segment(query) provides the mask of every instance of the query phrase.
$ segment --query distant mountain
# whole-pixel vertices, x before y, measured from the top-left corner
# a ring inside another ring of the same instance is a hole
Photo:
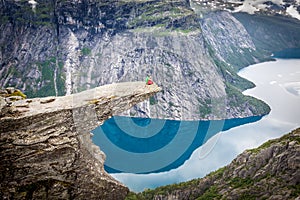
[[[263,144],[257,148],[245,151],[236,158],[228,165],[212,173],[201,179],[197,179],[177,184],[165,186],[152,190],[147,190],[138,194],[130,193],[126,200],[135,199],[144,200],[148,199],[165,200],[170,199],[187,200],[198,199],[196,200],[205,199],[297,199],[300,195],[299,184],[300,186],[300,176],[299,172],[300,162],[300,127],[290,133],[278,139],[271,140]]]
[[[0,87],[13,86],[22,90],[30,97],[64,95],[106,84],[117,82],[144,80],[147,74],[151,74],[155,82],[163,88],[163,92],[129,111],[126,115],[176,119],[212,119],[242,117],[267,114],[270,110],[268,106],[259,100],[245,96],[241,92],[248,88],[254,87],[254,84],[238,76],[236,72],[243,67],[259,62],[269,60],[273,49],[296,48],[300,47],[300,41],[299,20],[285,16],[249,15],[229,12],[225,10],[208,10],[192,1],[184,0],[168,0],[164,1],[148,0],[80,1],[59,0],[49,1],[24,1],[5,0],[0,2],[0,46],[1,50],[0,59]]]
[[[231,12],[243,12],[251,14],[255,14],[272,15],[270,16],[278,15],[296,18],[296,19],[300,20],[300,0],[190,0],[195,4],[205,11],[220,10],[225,10]]]

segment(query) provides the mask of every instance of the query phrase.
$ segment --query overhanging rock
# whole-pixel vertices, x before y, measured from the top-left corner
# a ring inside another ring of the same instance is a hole
[[[90,131],[100,125],[108,118],[114,114],[124,111],[136,104],[148,98],[161,90],[157,85],[147,85],[143,82],[128,82],[103,86],[68,96],[27,99],[5,103],[6,99],[2,98],[1,110],[7,111],[0,117],[0,196],[5,199],[84,199],[124,199],[129,189],[114,179],[104,171],[105,154],[91,142]]]

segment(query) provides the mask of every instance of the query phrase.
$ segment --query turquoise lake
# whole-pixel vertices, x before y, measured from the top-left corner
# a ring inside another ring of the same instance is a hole
[[[255,83],[257,87],[244,91],[245,95],[253,96],[266,102],[271,108],[270,114],[262,117],[252,117],[248,118],[214,121],[180,121],[118,117],[114,117],[107,121],[100,127],[93,131],[94,135],[93,140],[106,155],[105,169],[115,178],[123,183],[133,191],[142,191],[147,188],[154,188],[160,186],[203,177],[207,174],[228,164],[239,154],[248,149],[254,148],[271,139],[279,137],[300,126],[300,59],[276,59],[276,61],[262,63],[250,66],[240,71],[239,75]]]
[[[109,119],[101,126],[94,130],[93,142],[97,145],[101,147],[101,149],[107,156],[105,164],[105,168],[107,172],[112,173],[124,172],[129,173],[155,173],[167,171],[174,169],[180,166],[187,160],[188,160],[193,152],[213,136],[221,131],[225,131],[238,126],[260,120],[261,116],[234,119],[203,121],[183,121],[141,118],[121,117],[117,116]]]

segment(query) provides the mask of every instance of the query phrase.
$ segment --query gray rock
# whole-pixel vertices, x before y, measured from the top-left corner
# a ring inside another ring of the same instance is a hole
[[[8,110],[8,108],[6,107],[8,107],[7,103],[4,98],[0,96],[0,116],[2,116],[6,114]]]
[[[90,131],[97,127],[114,114],[128,109],[137,103],[143,101],[161,90],[157,85],[145,86],[145,82],[132,82],[107,85],[68,96],[45,98],[28,99],[12,102],[12,106],[16,109],[14,115],[2,113],[3,108],[5,108],[5,100],[0,96],[1,107],[0,126],[0,195],[3,199],[115,199],[124,199],[129,190],[122,184],[114,179],[104,171],[105,154],[91,141]]]
[[[216,56],[222,61],[229,64],[232,68],[236,68],[238,69],[251,64],[254,63],[257,58],[253,55],[251,55],[251,52],[255,53],[256,49],[251,37],[247,31],[241,23],[228,12],[221,11],[219,12],[213,12],[205,16],[201,24],[202,29],[206,40],[211,46],[214,51]]]

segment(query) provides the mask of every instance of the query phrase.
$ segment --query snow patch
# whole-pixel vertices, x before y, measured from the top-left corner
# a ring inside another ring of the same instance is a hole
[[[235,9],[235,12],[246,12],[250,14],[253,14],[257,11],[259,10],[253,6],[250,2],[245,1],[243,4]]]
[[[32,8],[32,9],[35,13],[36,6],[38,3],[34,0],[29,0],[28,3],[31,4]]]
[[[242,5],[236,8],[234,12],[246,12],[250,14],[254,14],[256,11],[263,10],[268,7],[268,6],[263,3],[268,2],[265,0],[255,0],[257,1],[249,0],[245,0]],[[271,2],[278,5],[278,6],[282,6],[284,4],[283,0],[271,0]]]
[[[289,6],[286,10],[287,13],[293,17],[299,20],[300,20],[300,15],[296,8],[295,7],[291,5],[292,6]]]

